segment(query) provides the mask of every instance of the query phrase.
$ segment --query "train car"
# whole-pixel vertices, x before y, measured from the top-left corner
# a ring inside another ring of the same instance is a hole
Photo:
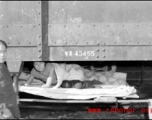
[[[45,61],[49,62],[60,61],[58,62],[66,61],[73,62],[77,61],[90,62],[105,62],[117,61],[120,66],[120,71],[125,67],[126,71],[130,72],[131,79],[145,79],[149,82],[151,79],[151,66],[152,54],[151,55],[152,47],[152,15],[151,17],[152,3],[149,1],[0,1],[0,38],[6,42],[8,46],[7,65],[11,73],[18,75],[22,70],[24,63],[31,61]],[[145,64],[145,71],[142,71]],[[128,65],[124,65],[127,61]],[[137,67],[133,65],[138,64]],[[135,62],[138,61],[139,63]]]
[[[10,72],[19,72],[20,67],[22,62],[29,61],[137,61],[135,60],[143,61],[152,59],[151,50],[151,36],[151,20],[152,18],[150,14],[151,8],[151,2],[147,1],[138,1],[140,2],[132,1],[115,1],[111,2],[107,1],[50,1],[43,2],[45,1],[0,1],[0,39],[5,40],[9,47],[8,50],[8,56],[7,61]]]

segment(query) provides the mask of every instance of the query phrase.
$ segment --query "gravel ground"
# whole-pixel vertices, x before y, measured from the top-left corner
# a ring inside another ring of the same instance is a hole
[[[23,118],[36,119],[145,119],[144,113],[143,115],[140,111],[136,111],[135,113],[121,113],[115,112],[115,113],[103,111],[99,112],[94,112],[90,113],[87,111],[55,111],[49,110],[27,109],[21,109],[21,114]]]

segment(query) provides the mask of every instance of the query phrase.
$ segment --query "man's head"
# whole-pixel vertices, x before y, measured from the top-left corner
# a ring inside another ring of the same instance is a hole
[[[0,40],[0,63],[4,63],[6,61],[7,51],[7,45],[4,41]]]
[[[43,71],[45,67],[45,63],[43,62],[34,62],[34,66],[37,71]]]

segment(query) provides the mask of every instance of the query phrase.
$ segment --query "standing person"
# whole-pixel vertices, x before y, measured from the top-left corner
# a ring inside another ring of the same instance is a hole
[[[7,51],[7,45],[4,41],[0,40],[0,104],[4,104],[6,107],[6,108],[1,115],[6,116],[10,118],[19,118],[21,117],[19,109],[17,102],[17,99],[16,94],[13,87],[13,81],[8,70],[8,69],[4,63],[6,59]]]

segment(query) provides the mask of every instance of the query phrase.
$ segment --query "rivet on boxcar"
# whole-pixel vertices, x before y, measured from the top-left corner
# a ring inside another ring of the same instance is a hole
[[[86,44],[88,44],[88,41],[86,41]]]
[[[10,42],[7,43],[10,44]]]
[[[41,55],[37,56],[40,58],[43,56]]]
[[[56,41],[53,43],[56,44]]]
[[[149,41],[149,45],[151,42],[152,41]]]
[[[106,44],[104,41],[103,45],[107,45]]]
[[[95,27],[97,25],[94,24],[93,26]]]
[[[78,44],[78,42],[75,42],[75,44]]]
[[[139,25],[136,26],[139,27]]]
[[[41,14],[40,12],[39,15]]]
[[[97,42],[97,45],[100,45],[100,42]]]
[[[32,27],[37,27],[35,25]]]
[[[118,42],[115,41],[114,43],[116,44]]]
[[[99,52],[99,49],[98,49],[95,51]]]
[[[22,25],[21,28],[23,27]]]
[[[107,56],[103,55],[103,59],[104,58]]]
[[[38,52],[41,52],[41,49],[39,49]]]
[[[126,41],[126,44],[128,44],[128,41]]]
[[[124,27],[124,24],[121,26]]]
[[[99,56],[96,57],[99,58]]]
[[[64,43],[67,44],[67,42]]]
[[[110,25],[107,25],[107,27],[110,27]]]
[[[136,43],[139,44],[139,41]]]
[[[20,44],[20,42],[17,43]]]
[[[31,42],[28,43],[31,44]]]
[[[8,28],[10,26],[5,26]]]
[[[102,51],[106,51],[105,50],[103,47]]]

